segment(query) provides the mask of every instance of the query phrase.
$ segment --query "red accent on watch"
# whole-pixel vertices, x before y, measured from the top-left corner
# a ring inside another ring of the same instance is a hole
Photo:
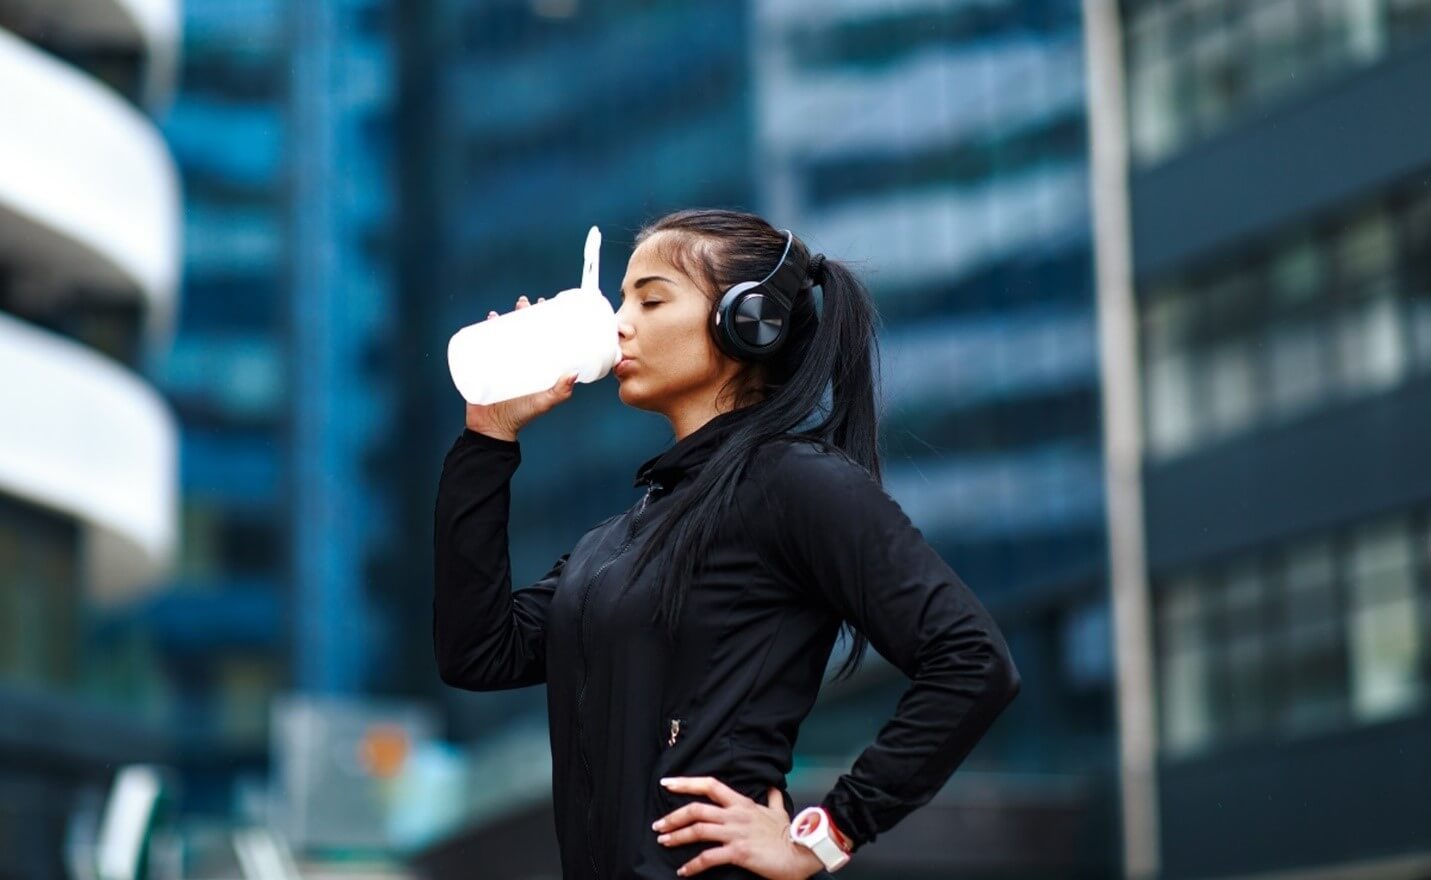
[[[853,848],[853,843],[848,836],[841,831],[834,821],[828,810],[825,810],[826,817],[831,835],[843,851],[847,853],[851,853]]]

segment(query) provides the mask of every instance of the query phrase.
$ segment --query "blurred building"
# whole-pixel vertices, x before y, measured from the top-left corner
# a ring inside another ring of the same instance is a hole
[[[285,528],[292,542],[291,684],[307,693],[355,695],[375,691],[399,694],[414,686],[401,659],[413,642],[430,650],[430,623],[414,631],[409,625],[412,609],[426,604],[413,597],[414,562],[398,555],[394,498],[405,472],[399,465],[410,455],[408,431],[398,420],[397,382],[398,308],[395,289],[394,132],[397,69],[393,33],[399,5],[391,0],[339,0],[285,3],[289,46],[289,125],[294,148],[289,152],[289,298],[285,312],[290,360],[288,413],[292,460],[290,483],[293,496]]]
[[[404,245],[404,310],[413,328],[405,354],[423,465],[407,514],[413,546],[429,545],[437,465],[461,428],[462,403],[446,371],[446,340],[461,325],[577,283],[585,229],[598,222],[605,232],[604,289],[613,297],[639,223],[676,207],[717,206],[756,210],[854,268],[870,284],[884,319],[887,485],[940,552],[1004,624],[1026,682],[1021,698],[935,803],[866,852],[850,876],[944,876],[957,869],[998,876],[1102,876],[1117,851],[1111,828],[1112,719],[1080,29],[1077,3],[658,3],[506,0],[477,5],[436,3],[433,18],[404,20],[405,212],[413,238]],[[523,465],[514,479],[510,537],[516,586],[541,573],[591,525],[631,503],[634,465],[672,442],[664,421],[620,407],[612,385],[586,387],[523,436]],[[544,692],[536,688],[497,694],[447,693],[455,737],[470,741],[480,774],[470,826],[422,856],[443,877],[482,859],[494,876],[519,877],[554,871],[545,757]],[[805,726],[790,783],[798,799],[817,800],[871,740],[904,689],[902,676],[871,651],[862,677],[829,689]],[[434,676],[429,649],[415,658],[414,675]],[[412,628],[431,625],[424,607]]]
[[[1123,2],[1122,7],[1131,154],[1130,191],[1146,439],[1143,475],[1160,727],[1158,770],[1163,877],[1431,876],[1431,569],[1431,301],[1431,117],[1422,111],[1431,74],[1431,4],[1422,0],[1251,0],[1247,2]]]
[[[4,0],[0,10],[0,300],[0,599],[0,878],[43,880],[61,877],[65,838],[76,814],[95,804],[118,764],[163,757],[172,745],[163,726],[170,704],[155,647],[143,633],[128,629],[101,641],[92,637],[108,615],[151,597],[167,580],[177,548],[176,423],[166,403],[139,375],[146,353],[168,346],[176,307],[180,240],[178,179],[172,158],[150,117],[170,100],[178,51],[177,2]]]
[[[182,516],[186,535],[173,588],[133,611],[123,624],[148,629],[175,691],[175,733],[187,811],[232,816],[244,781],[262,781],[271,768],[271,706],[280,693],[354,695],[404,687],[386,662],[402,634],[384,631],[392,580],[387,466],[392,433],[389,336],[394,307],[387,270],[389,213],[388,116],[394,77],[383,0],[335,4],[193,0],[184,11],[185,53],[176,101],[162,123],[185,177],[185,294],[171,347],[148,366],[178,412],[181,427]]]

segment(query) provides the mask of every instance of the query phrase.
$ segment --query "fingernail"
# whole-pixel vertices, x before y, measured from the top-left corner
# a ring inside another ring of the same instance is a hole
[[[662,824],[662,820],[658,820],[652,823],[652,830],[660,830]]]
[[[664,786],[669,786],[673,781],[674,783],[674,778],[663,778],[658,781]]]

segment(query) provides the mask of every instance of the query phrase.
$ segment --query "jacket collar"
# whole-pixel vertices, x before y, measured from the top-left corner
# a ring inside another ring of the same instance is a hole
[[[717,415],[661,453],[647,460],[637,470],[632,486],[636,486],[655,481],[670,489],[685,474],[694,472],[719,449],[723,442],[745,419],[756,405],[750,405]]]

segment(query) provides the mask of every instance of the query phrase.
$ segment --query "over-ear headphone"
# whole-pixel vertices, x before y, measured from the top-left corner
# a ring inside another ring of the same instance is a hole
[[[712,312],[712,332],[720,348],[729,356],[737,360],[756,361],[767,359],[779,351],[788,335],[794,295],[800,288],[799,270],[786,261],[793,244],[793,232],[787,229],[787,243],[777,266],[762,280],[740,282],[727,289]]]

